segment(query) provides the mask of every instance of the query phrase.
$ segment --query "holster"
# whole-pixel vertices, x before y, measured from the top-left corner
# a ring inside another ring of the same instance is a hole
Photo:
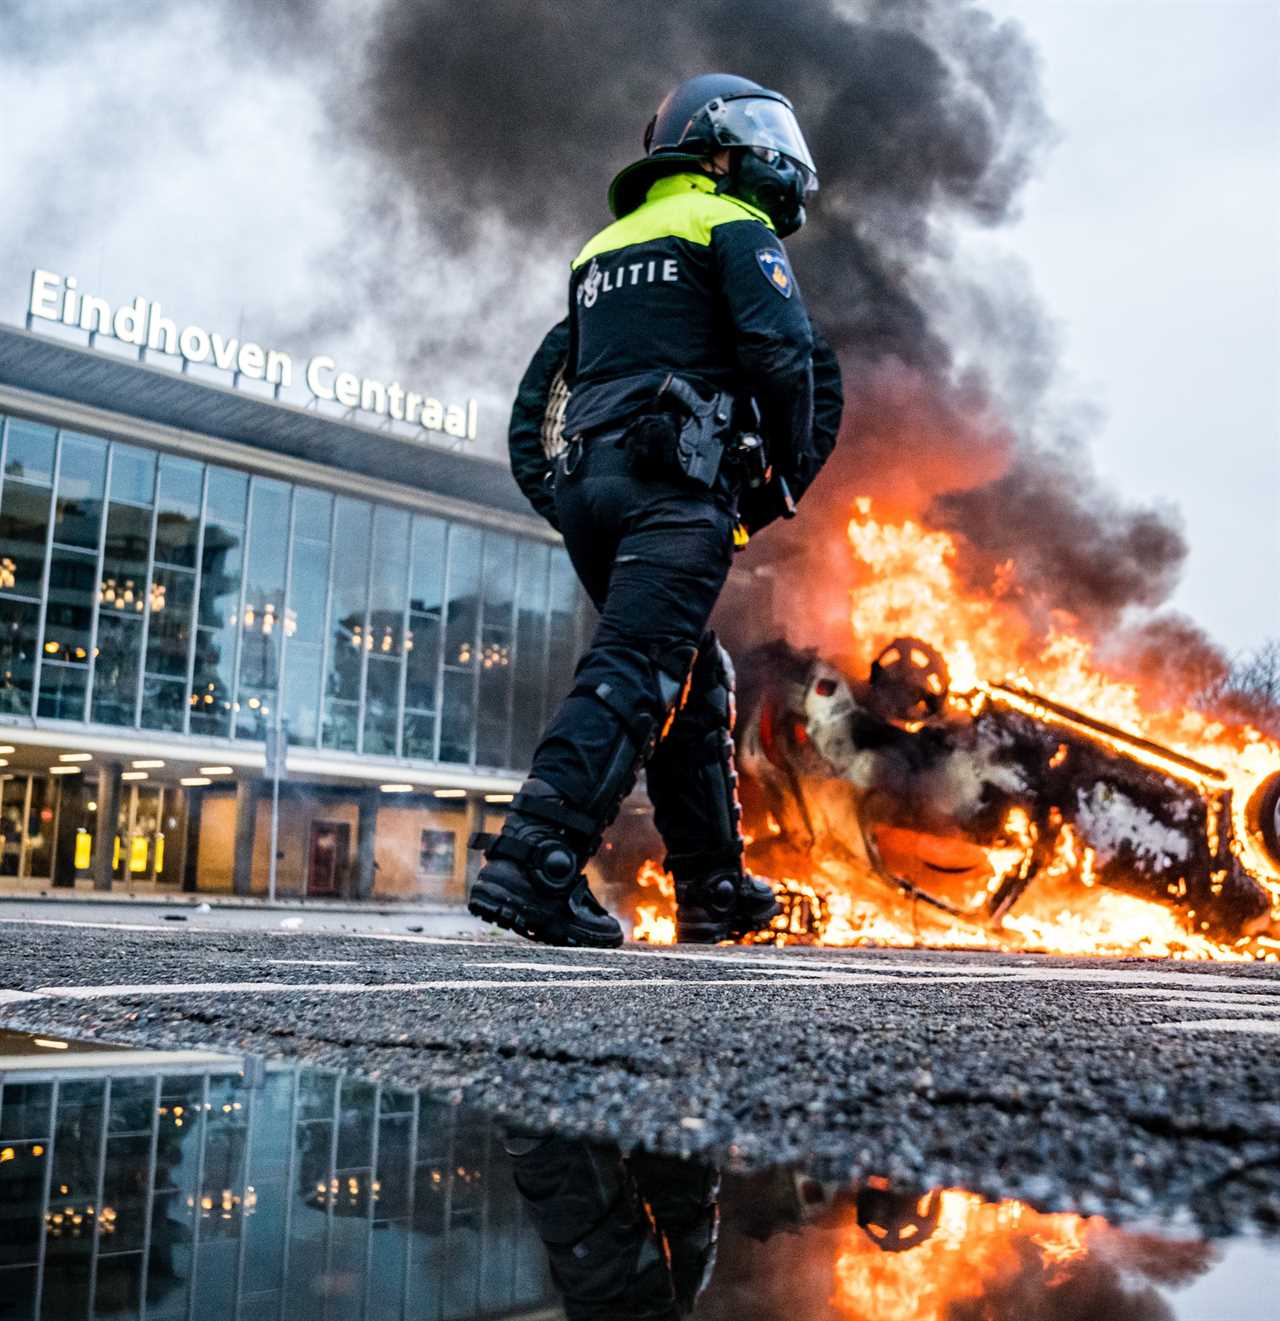
[[[666,480],[682,477],[690,483],[708,489],[714,487],[724,454],[733,434],[734,397],[720,390],[705,399],[691,384],[669,373],[650,407],[630,423],[623,437],[633,472],[642,477]]]

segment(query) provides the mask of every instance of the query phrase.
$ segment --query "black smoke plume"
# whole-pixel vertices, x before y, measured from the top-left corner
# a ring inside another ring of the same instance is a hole
[[[828,522],[840,519],[853,496],[868,493],[962,535],[966,569],[977,582],[1011,558],[1032,615],[1065,609],[1095,635],[1115,627],[1130,607],[1153,608],[1171,593],[1187,550],[1176,519],[1165,511],[1127,507],[1107,492],[1089,465],[1082,438],[1045,421],[1039,403],[1053,376],[1053,342],[1034,299],[968,294],[954,249],[958,225],[997,226],[1013,217],[1019,193],[1054,136],[1041,101],[1037,58],[1020,28],[965,0],[795,0],[786,6],[764,0],[658,0],[640,7],[595,0],[494,0],[462,8],[451,0],[379,6],[369,34],[364,86],[339,109],[396,182],[420,195],[435,235],[459,260],[562,269],[577,243],[607,219],[604,198],[611,173],[639,154],[643,123],[666,90],[685,76],[722,67],[782,90],[794,99],[821,172],[822,190],[806,230],[789,245],[812,311],[841,355],[850,403],[842,441],[790,549],[829,557]],[[500,254],[480,237],[495,217],[508,237]],[[1000,396],[983,364],[1004,363]],[[980,314],[956,318],[961,304]]]

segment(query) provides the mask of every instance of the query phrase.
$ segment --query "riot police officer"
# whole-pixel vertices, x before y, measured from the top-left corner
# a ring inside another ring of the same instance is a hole
[[[572,265],[568,319],[549,334],[520,386],[511,431],[513,471],[536,508],[561,530],[572,562],[601,618],[570,692],[548,727],[500,834],[472,837],[487,859],[472,888],[468,907],[483,919],[546,943],[615,947],[623,931],[592,895],[582,871],[646,762],[648,788],[676,887],[678,939],[711,943],[765,927],[778,909],[770,886],[744,871],[732,737],[733,665],[707,625],[740,538],[786,512],[830,451],[839,422],[840,392],[834,357],[819,339],[821,436],[814,440],[815,335],[780,240],[803,225],[806,196],[817,186],[817,173],[788,99],[744,78],[706,74],[683,83],[665,99],[645,133],[646,155],[615,177],[608,197],[616,220],[587,243]],[[768,444],[770,480],[741,435],[758,429]]]

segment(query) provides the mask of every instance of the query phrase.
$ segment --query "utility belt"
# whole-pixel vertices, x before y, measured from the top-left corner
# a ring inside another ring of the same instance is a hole
[[[723,472],[738,489],[778,484],[789,518],[795,509],[784,477],[773,471],[764,439],[758,432],[759,414],[753,400],[744,407],[728,391],[717,391],[707,395],[674,374],[668,374],[650,405],[630,422],[620,438],[632,471],[641,479],[683,482],[707,490],[713,489]]]

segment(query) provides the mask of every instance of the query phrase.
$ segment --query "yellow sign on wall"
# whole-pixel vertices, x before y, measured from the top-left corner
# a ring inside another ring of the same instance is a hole
[[[77,831],[75,840],[74,859],[74,868],[78,871],[87,870],[91,864],[93,837],[87,830],[82,828]]]
[[[148,851],[149,839],[145,836],[133,836],[130,840],[130,871],[134,873],[146,872],[148,864]]]

